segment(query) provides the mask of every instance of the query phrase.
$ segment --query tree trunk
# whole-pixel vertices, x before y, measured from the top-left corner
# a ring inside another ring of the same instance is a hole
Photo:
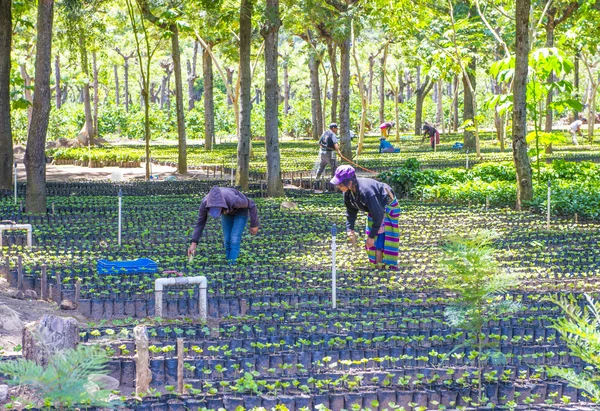
[[[340,144],[340,151],[343,156],[351,161],[352,157],[352,152],[350,130],[350,27],[349,29],[350,23],[348,21],[348,34],[346,38],[339,43],[340,53],[340,112],[339,116]]]
[[[9,189],[12,187],[13,171],[13,150],[10,115],[10,78],[12,35],[12,25],[11,0],[0,0],[0,189]]]
[[[435,82],[430,79],[429,75],[427,75],[424,82],[415,90],[416,97],[415,120],[415,135],[422,135],[422,126],[423,106],[424,100],[434,86]]]
[[[476,64],[473,59],[468,66],[468,73],[469,79],[467,80],[463,73],[463,88],[464,92],[463,94],[464,98],[463,103],[463,123],[469,120],[474,121],[475,109],[473,102],[473,95],[468,83],[469,80],[474,90],[476,89],[475,76]],[[464,149],[469,150],[476,150],[476,141],[475,134],[473,130],[474,124],[465,128],[463,133],[464,139]]]
[[[267,0],[265,14],[266,22],[262,31],[265,42],[264,50],[265,66],[265,138],[267,169],[267,195],[270,197],[284,197],[283,183],[281,177],[281,170],[280,155],[278,135],[278,124],[279,120],[278,115],[279,88],[278,81],[278,35],[281,22],[279,15],[279,0]]]
[[[229,66],[226,70],[227,83],[230,88],[232,88],[233,82],[233,75],[235,71],[233,68],[229,68]],[[233,103],[232,97],[228,95],[227,102],[228,105],[232,105]]]
[[[178,26],[175,24],[170,25],[171,37],[172,54],[173,64],[173,68],[175,76],[175,93],[177,120],[178,142],[178,173],[183,174],[187,173],[187,155],[186,136],[184,112],[183,93],[182,75],[180,54]]]
[[[117,64],[114,64],[113,69],[114,69],[115,85],[115,100],[117,108],[120,104],[119,87],[118,67]]]
[[[82,71],[86,79],[82,86],[82,90],[84,102],[85,121],[85,125],[88,136],[87,142],[89,146],[93,146],[94,126],[91,103],[90,88],[90,79],[89,70],[87,48],[85,41],[84,33],[82,29],[80,29],[79,36],[79,45]]]
[[[576,51],[574,59],[574,73],[573,90],[576,100],[579,101],[580,99],[580,72],[579,74],[580,66],[580,53]],[[580,113],[576,110],[573,110],[573,116],[574,120],[578,119]]]
[[[204,118],[205,150],[210,151],[213,147],[212,143],[214,139],[214,108],[213,85],[213,74],[212,59],[208,50],[203,48],[202,58],[203,70],[204,96]]]
[[[531,0],[516,0],[516,8],[515,12],[516,20],[516,40],[515,47],[516,51],[515,72],[513,83],[513,129],[512,133],[513,145],[513,154],[517,178],[517,190],[516,209],[520,210],[524,202],[533,200],[532,175],[532,171],[527,150],[527,144],[526,140],[527,130],[526,94],[528,69],[529,43],[529,20]]]
[[[436,123],[441,126],[442,134],[446,134],[444,121],[443,98],[443,80],[439,79],[437,83],[437,102]]]
[[[196,68],[197,66],[198,41],[194,41],[194,46],[193,59],[191,65],[189,60],[187,60],[187,65],[188,79],[187,77],[188,85],[188,110],[194,109],[196,99],[195,82],[197,78]]]
[[[55,105],[57,110],[60,109],[61,105],[61,90],[60,85],[61,81],[60,76],[60,58],[59,54],[56,54],[55,59]]]
[[[332,83],[331,106],[331,122],[338,122],[338,115],[337,108],[338,104],[339,86],[339,73],[337,69],[337,46],[332,40],[328,39],[327,43],[328,51],[332,73]]]
[[[288,63],[287,58],[283,65],[284,83],[284,114],[288,116],[289,110],[290,87],[289,80],[289,76]]]
[[[555,23],[555,19],[557,8],[552,7],[547,11],[546,34],[546,47],[549,48],[554,46],[554,37],[556,24]],[[545,120],[544,131],[549,133],[552,132],[553,118],[553,110],[551,107],[553,100],[553,92],[551,89],[546,96],[546,113]],[[554,80],[555,75],[553,70],[547,79],[547,83],[551,84]]]
[[[311,92],[311,103],[312,125],[312,137],[314,140],[318,140],[323,132],[323,122],[322,113],[321,94],[319,80],[319,72],[318,70],[320,63],[315,51],[311,49],[309,59],[310,86]]]
[[[459,112],[458,96],[459,90],[459,80],[458,75],[455,75],[453,83],[454,94],[453,99],[452,105],[453,115],[453,132],[456,133],[458,132]]]
[[[28,130],[30,125],[32,117],[32,109],[33,111],[32,105],[33,99],[31,89],[31,78],[26,70],[26,66],[23,62],[20,66],[20,70],[21,76],[24,82],[24,89],[25,99],[31,104],[27,108],[28,126]]]
[[[244,190],[248,190],[249,176],[249,169],[251,134],[251,46],[252,21],[253,5],[253,0],[242,0],[240,5],[239,34],[239,52],[240,82],[239,102],[240,106],[239,117],[239,132],[237,152],[237,165],[236,184]]]
[[[129,93],[129,75],[128,70],[129,68],[128,59],[126,59],[124,65],[124,90],[125,104],[126,112],[129,112],[129,104],[130,100]]]
[[[35,72],[35,81],[32,114],[32,119],[28,133],[25,161],[27,175],[26,210],[30,213],[46,213],[46,172],[45,149],[47,131],[51,106],[50,76],[51,72],[51,52],[54,0],[39,0],[38,3]]]
[[[385,81],[386,65],[388,46],[387,43],[384,49],[383,55],[380,60],[380,65],[379,88],[379,120],[380,124],[385,122]]]
[[[92,53],[93,80],[94,95],[93,104],[93,112],[94,136],[98,136],[98,119],[99,113],[98,115],[99,97],[99,86],[98,69],[95,49]]]
[[[374,68],[375,56],[371,54],[369,57],[369,76],[368,87],[367,91],[368,99],[369,104],[372,104],[373,84],[374,72]]]

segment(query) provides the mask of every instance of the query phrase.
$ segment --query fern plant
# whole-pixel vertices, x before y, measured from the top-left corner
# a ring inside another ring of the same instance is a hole
[[[486,342],[482,330],[492,318],[504,314],[516,312],[520,308],[519,304],[513,301],[506,300],[504,296],[508,289],[517,285],[519,281],[516,275],[504,271],[499,268],[495,255],[494,241],[499,237],[496,232],[485,230],[479,230],[468,236],[455,235],[448,238],[447,242],[443,247],[443,256],[440,263],[444,274],[440,279],[441,286],[452,292],[456,295],[455,299],[445,310],[445,316],[448,323],[452,326],[464,329],[468,334],[465,344],[476,350],[476,364],[479,370],[478,376],[479,401],[483,401],[482,382],[481,378],[483,368],[489,359],[496,363],[502,362],[503,355],[497,348],[499,342]],[[463,344],[455,349],[462,348]]]
[[[22,385],[28,387],[39,400],[41,407],[53,407],[60,410],[72,409],[73,406],[79,405],[112,407],[107,398],[110,392],[103,387],[96,388],[87,379],[93,374],[105,374],[108,359],[104,350],[96,346],[80,345],[72,350],[68,350],[55,354],[50,358],[47,366],[43,367],[30,360],[21,359],[5,362],[0,362],[0,372],[9,378],[8,383],[12,385]]]
[[[560,335],[570,350],[571,355],[579,358],[589,366],[576,373],[573,369],[560,367],[547,367],[547,374],[551,377],[559,377],[564,379],[573,387],[584,390],[587,397],[594,403],[600,403],[600,380],[598,376],[600,372],[600,302],[595,301],[590,295],[584,293],[585,305],[580,307],[574,296],[548,296],[543,299],[559,305],[565,316],[554,320],[552,326]]]

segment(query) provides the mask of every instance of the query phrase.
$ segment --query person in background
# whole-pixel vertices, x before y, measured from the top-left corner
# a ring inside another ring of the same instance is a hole
[[[380,139],[379,153],[399,153],[401,149],[397,148],[394,148],[392,144],[391,143],[387,141],[385,136],[381,136]]]
[[[422,127],[423,135],[423,142],[426,137],[429,137],[430,141],[431,148],[434,150],[437,145],[439,145],[440,141],[440,135],[436,128],[432,125],[427,122],[426,121]]]
[[[209,215],[214,218],[221,218],[227,262],[230,264],[236,264],[239,256],[242,236],[249,216],[250,218],[250,227],[249,231],[253,235],[257,234],[259,227],[257,208],[254,202],[243,194],[234,188],[213,186],[210,191],[202,200],[199,210],[198,219],[192,235],[191,242],[188,251],[188,257],[193,256]]]
[[[582,136],[581,127],[584,123],[587,123],[587,120],[584,118],[580,118],[571,123],[569,127],[569,133],[571,134],[572,142],[574,145],[579,146],[578,142],[577,135]]]
[[[331,169],[331,174],[333,177],[336,169],[336,152],[339,153],[339,145],[337,135],[338,127],[336,123],[331,123],[328,131],[327,129],[319,139],[320,151],[320,164],[317,173],[316,178],[319,179],[324,171],[328,163]]]
[[[381,132],[381,136],[387,138],[389,135],[389,131],[394,127],[395,123],[393,122],[385,122],[379,125],[379,127]]]
[[[389,266],[395,269],[398,265],[399,231],[398,219],[401,211],[397,200],[390,186],[374,179],[357,177],[354,168],[349,165],[341,165],[336,171],[335,176],[329,181],[338,187],[343,193],[344,202],[346,207],[346,230],[352,244],[356,245],[357,238],[355,228],[358,211],[368,212],[366,249],[369,261],[379,267]]]

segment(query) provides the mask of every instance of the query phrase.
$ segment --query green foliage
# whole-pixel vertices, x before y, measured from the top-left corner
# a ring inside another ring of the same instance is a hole
[[[459,203],[484,204],[488,202],[491,206],[513,206],[516,196],[516,178],[514,166],[507,162],[477,164],[470,170],[459,168],[433,171],[426,170],[421,178],[417,179],[410,193],[416,197],[423,195],[425,200],[430,199],[443,200]],[[575,213],[584,218],[595,219],[600,218],[600,166],[590,162],[570,162],[562,160],[554,160],[552,164],[545,164],[540,167],[540,182],[534,184],[534,199],[528,205],[542,212],[547,208],[547,180],[552,181],[552,196],[551,209],[554,214],[571,216]],[[389,175],[394,175],[395,171],[381,174],[386,181],[391,181]]]
[[[420,162],[415,158],[409,158],[402,166],[392,170],[392,171],[380,173],[377,178],[389,184],[394,190],[396,195],[400,197],[407,197],[415,194],[413,189],[419,184],[432,183],[431,177],[434,173],[430,170],[420,171]]]
[[[0,362],[0,373],[9,377],[8,383],[14,385],[24,385],[34,391],[44,404],[48,404],[60,409],[69,409],[77,405],[86,405],[111,407],[108,397],[109,392],[102,387],[95,391],[91,387],[87,377],[96,374],[105,374],[108,359],[105,351],[96,346],[79,345],[76,349],[64,351],[51,357],[47,366],[43,367],[29,360],[19,359],[14,361]]]
[[[494,241],[499,237],[496,232],[484,230],[477,230],[472,235],[464,236],[456,235],[449,237],[448,241],[443,247],[443,256],[440,262],[443,274],[440,279],[441,286],[456,294],[456,300],[443,311],[450,326],[464,328],[468,333],[468,338],[465,343],[476,350],[471,352],[477,360],[479,370],[478,375],[479,397],[480,401],[483,395],[481,378],[484,364],[489,360],[496,363],[502,362],[504,358],[503,354],[497,350],[498,342],[486,342],[483,333],[483,328],[492,317],[517,312],[520,308],[520,304],[504,298],[506,293],[510,288],[518,285],[519,281],[517,275],[499,270],[499,265],[495,257]]]
[[[457,303],[449,307],[446,312],[449,322],[454,326],[458,326],[475,331],[481,328],[490,315],[500,312],[514,311],[515,305],[497,298],[519,282],[515,275],[501,271],[495,258],[495,251],[493,243],[498,237],[498,233],[482,230],[474,233],[470,236],[451,236],[443,248],[443,257],[441,264],[444,274],[440,280],[443,287],[457,294]]]
[[[577,372],[570,368],[548,367],[547,372],[549,377],[559,377],[568,381],[571,386],[584,390],[592,402],[600,404],[600,385],[598,381],[598,374],[600,370],[600,303],[595,301],[589,295],[585,294],[585,304],[582,309],[572,294],[568,297],[562,296],[549,296],[543,300],[553,302],[563,310],[564,317],[553,320],[552,328],[556,329],[569,348],[570,354],[579,358],[589,366]]]

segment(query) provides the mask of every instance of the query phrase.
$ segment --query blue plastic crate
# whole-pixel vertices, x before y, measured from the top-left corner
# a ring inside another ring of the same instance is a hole
[[[155,273],[158,271],[158,267],[157,263],[150,259],[146,258],[141,258],[134,260],[120,261],[98,260],[97,263],[97,270],[99,274],[120,274],[143,273]]]
[[[463,143],[457,142],[456,141],[452,147],[452,149],[459,149],[457,150],[463,149]]]

